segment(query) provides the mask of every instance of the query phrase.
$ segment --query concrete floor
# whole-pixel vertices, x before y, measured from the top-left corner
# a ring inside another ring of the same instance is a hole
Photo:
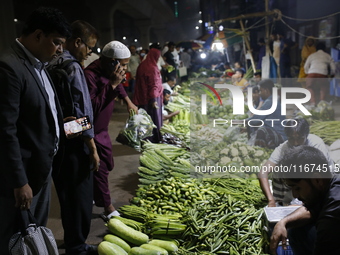
[[[117,208],[123,205],[128,204],[138,186],[138,177],[137,173],[139,164],[139,159],[140,153],[135,150],[134,149],[120,144],[115,141],[119,131],[124,127],[128,114],[125,105],[122,105],[118,102],[116,102],[116,106],[110,122],[109,130],[113,146],[114,157],[115,163],[115,167],[109,176],[110,188],[113,205]],[[63,229],[61,224],[59,202],[53,187],[52,194],[52,202],[50,214],[47,226],[53,231],[58,245],[60,254],[65,254],[65,250],[63,248]],[[99,244],[102,240],[103,236],[108,232],[103,220],[98,216],[103,212],[103,208],[99,208],[95,206],[93,208],[93,215],[90,233],[87,240],[87,244]],[[333,100],[333,107],[336,113],[336,120],[340,120],[340,102],[338,99],[335,103]],[[287,116],[292,113],[294,109],[289,109]]]
[[[115,141],[119,131],[124,127],[128,115],[126,106],[116,102],[116,106],[112,116],[109,128],[111,138],[113,145],[114,158],[115,162],[115,166],[109,177],[110,188],[113,205],[117,208],[123,205],[128,204],[138,186],[138,177],[137,173],[139,164],[139,159],[140,153],[135,150],[134,149],[120,144]],[[52,200],[49,218],[47,226],[52,230],[56,239],[59,249],[59,254],[65,254],[65,250],[63,248],[63,229],[61,223],[59,202],[53,186],[52,193]],[[93,214],[90,235],[88,236],[87,243],[92,244],[99,244],[102,240],[103,236],[107,233],[107,227],[105,226],[103,220],[98,216],[103,212],[103,208],[99,208],[93,205]]]

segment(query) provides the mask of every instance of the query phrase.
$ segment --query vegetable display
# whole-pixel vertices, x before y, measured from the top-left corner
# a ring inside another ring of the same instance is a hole
[[[124,223],[122,223],[128,219],[121,217],[111,218],[107,225],[108,228],[111,233],[104,236],[103,241],[99,244],[98,249],[99,255],[129,255],[133,254],[154,255],[168,255],[174,254],[178,251],[178,247],[176,243],[172,241],[156,239],[149,241],[149,236],[142,232],[134,229]],[[145,221],[147,226],[151,226],[147,221],[155,221],[159,224],[160,220],[158,216],[153,214],[149,214],[142,209],[135,207],[125,206],[124,210],[120,209],[121,212],[126,216],[141,219],[139,220]],[[173,227],[167,222],[166,231],[170,231]],[[164,221],[173,219],[167,217],[162,217]],[[138,217],[135,217],[140,211],[142,216]],[[155,230],[159,231],[160,225],[155,225],[157,229]],[[183,233],[185,226],[181,232],[176,232],[176,234]]]
[[[296,115],[299,117],[305,118],[310,121],[309,122],[313,123],[316,120],[329,121],[333,121],[335,116],[334,108],[332,107],[331,103],[330,103],[323,100],[316,105],[316,107],[307,106],[307,109],[310,111],[311,115],[311,116],[304,115],[303,113],[299,111]]]
[[[98,246],[98,254],[101,255],[110,255],[108,254],[117,255],[128,255],[128,253],[121,247],[115,244],[108,241],[102,241]]]
[[[318,136],[323,139],[323,140],[326,144],[330,145],[338,139],[340,138],[340,121],[318,121],[313,123],[310,127],[310,133]]]
[[[188,151],[184,148],[176,147],[171,145],[163,144],[154,144],[146,141],[143,145],[144,150],[140,158],[141,165],[138,173],[140,177],[139,180],[141,184],[147,185],[156,183],[166,178],[175,177],[186,178],[190,176],[190,164],[189,160],[190,155]]]
[[[111,232],[121,238],[128,241],[129,242],[136,245],[140,245],[148,242],[149,241],[149,237],[147,235],[128,226],[119,220],[117,219],[110,219],[108,223],[108,227],[110,231]]]
[[[183,242],[180,254],[188,254],[188,251],[195,252],[200,252],[204,251],[219,254],[264,254],[263,247],[269,242],[263,237],[267,234],[262,235],[263,227],[263,223],[262,219],[263,209],[256,209],[247,202],[235,199],[230,195],[223,194],[219,197],[203,204],[198,204],[187,212],[185,215],[184,223],[188,226],[182,237],[185,241]]]
[[[110,234],[106,234],[108,235],[105,235],[103,239],[105,241],[109,241],[107,242],[113,243],[119,246],[127,252],[129,252],[131,249],[130,245],[127,243],[122,239],[117,236]]]
[[[161,132],[169,140],[159,144],[143,141],[140,148],[142,152],[138,169],[139,184],[134,197],[130,200],[131,204],[122,206],[118,209],[120,217],[115,216],[108,222],[108,228],[111,233],[102,240],[122,247],[125,253],[132,254],[142,254],[213,255],[224,254],[245,255],[256,254],[263,255],[268,253],[269,238],[263,214],[263,208],[267,203],[259,184],[256,173],[260,170],[262,164],[269,158],[272,151],[264,148],[252,145],[243,126],[213,125],[212,119],[243,119],[248,116],[233,116],[228,91],[218,91],[223,101],[223,105],[202,86],[204,91],[212,102],[207,103],[207,115],[201,115],[200,103],[201,89],[190,94],[190,86],[199,86],[199,82],[188,82],[182,85],[186,92],[185,96],[180,93],[166,106],[169,111],[181,110],[179,114],[162,127]],[[311,123],[310,132],[319,136],[329,145],[340,138],[340,122],[331,120],[334,116],[334,112],[330,105],[322,103],[318,107],[318,112]],[[201,166],[231,166],[235,168],[235,172],[222,172],[217,174],[201,171]],[[189,94],[197,101],[198,105],[190,104]],[[213,87],[215,81],[211,80],[206,83]],[[240,171],[247,166],[250,172]],[[103,247],[109,251],[112,247],[105,247],[105,243]]]

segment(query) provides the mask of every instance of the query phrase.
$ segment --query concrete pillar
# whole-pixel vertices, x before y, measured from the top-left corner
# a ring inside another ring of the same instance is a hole
[[[0,29],[1,33],[0,48],[0,52],[7,48],[13,43],[15,38],[19,36],[16,34],[16,30],[14,20],[14,16],[13,1],[11,0],[5,0],[7,1],[2,1],[0,11]]]
[[[157,38],[157,41],[161,44],[159,45],[164,46],[166,42],[165,39],[167,36],[166,37],[167,31],[165,27],[153,27],[153,31],[155,34]]]
[[[151,24],[150,20],[136,20],[135,25],[139,28],[141,35],[141,42],[142,48],[144,48],[149,49],[150,37],[150,28]]]
[[[98,46],[102,48],[104,45],[113,40],[114,40],[114,34],[113,17],[115,9],[107,8],[103,8],[101,11],[100,16],[99,14],[96,18],[96,22],[95,26],[99,32],[100,34],[100,40],[99,38]]]

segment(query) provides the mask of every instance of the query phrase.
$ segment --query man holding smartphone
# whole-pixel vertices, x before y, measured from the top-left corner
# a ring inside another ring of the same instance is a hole
[[[112,153],[112,144],[109,136],[108,129],[109,124],[114,107],[115,98],[119,97],[126,102],[128,111],[132,109],[137,112],[137,107],[131,101],[121,83],[125,75],[131,54],[129,50],[125,45],[118,41],[112,41],[104,46],[101,57],[90,64],[84,71],[91,98],[94,115],[94,123],[95,141],[100,158],[100,164],[99,171],[94,173],[94,197],[95,205],[99,207],[104,207],[104,212],[101,217],[106,220],[115,215],[119,215],[112,204],[111,199],[108,180],[109,172],[113,169],[114,165]]]
[[[61,208],[61,215],[64,232],[65,251],[67,255],[75,255],[96,254],[96,247],[85,243],[90,230],[92,216],[93,198],[93,171],[97,172],[99,165],[99,158],[94,140],[94,133],[93,129],[89,129],[82,132],[77,137],[71,136],[65,142],[64,149],[65,153],[59,171],[55,171],[53,177]],[[93,48],[96,44],[99,36],[95,28],[85,21],[77,20],[71,24],[72,36],[66,41],[63,53],[49,63],[52,68],[59,63],[70,59],[75,61],[71,62],[66,66],[65,71],[67,72],[73,100],[75,118],[80,120],[87,116],[90,123],[93,123],[93,114],[91,102],[83,70],[81,64],[91,53]],[[72,120],[72,117],[67,120]]]

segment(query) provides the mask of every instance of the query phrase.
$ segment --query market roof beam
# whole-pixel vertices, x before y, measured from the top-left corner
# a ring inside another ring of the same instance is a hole
[[[217,25],[223,22],[236,20],[240,20],[250,18],[261,17],[274,15],[274,19],[277,20],[281,19],[281,11],[277,9],[272,10],[274,11],[262,12],[253,13],[238,15],[240,16],[232,17],[228,18],[214,21],[213,23],[216,25]]]

